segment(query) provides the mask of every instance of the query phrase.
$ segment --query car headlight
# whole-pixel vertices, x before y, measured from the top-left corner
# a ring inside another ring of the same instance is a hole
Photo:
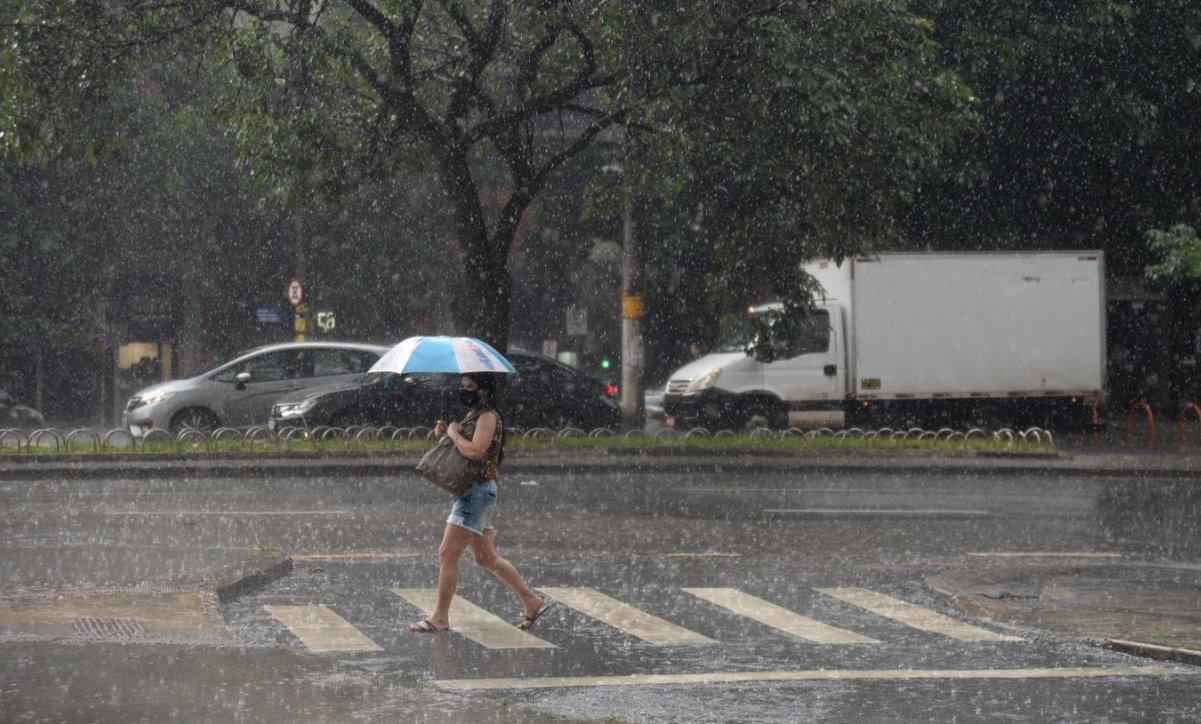
[[[294,403],[283,403],[275,405],[275,415],[279,417],[287,417],[303,415],[313,408],[317,400],[313,398]]]
[[[696,393],[714,386],[720,376],[722,370],[719,366],[711,369],[704,374],[690,382],[686,389],[685,394]]]
[[[161,391],[142,394],[132,397],[127,405],[127,412],[145,406],[150,406],[159,404],[175,396],[176,392],[166,391]]]

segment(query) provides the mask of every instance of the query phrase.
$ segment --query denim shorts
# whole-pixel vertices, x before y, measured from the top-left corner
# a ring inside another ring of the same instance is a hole
[[[484,531],[496,528],[494,523],[497,511],[497,485],[495,480],[474,484],[469,491],[455,500],[451,513],[446,522],[451,525],[466,529],[477,535],[483,535]]]

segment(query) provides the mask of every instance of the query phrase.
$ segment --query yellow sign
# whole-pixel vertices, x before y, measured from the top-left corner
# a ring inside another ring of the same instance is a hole
[[[306,330],[306,322],[305,318],[301,316],[297,316],[294,320],[294,331],[298,333],[304,333]]]
[[[645,309],[641,295],[633,294],[628,294],[623,296],[622,305],[622,316],[626,319],[640,319],[645,317]]]

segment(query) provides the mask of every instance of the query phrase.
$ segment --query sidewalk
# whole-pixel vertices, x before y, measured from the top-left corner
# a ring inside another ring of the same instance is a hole
[[[1134,655],[1201,665],[1201,565],[1104,560],[1060,558],[1050,559],[1029,558],[1017,565],[1011,561],[989,562],[931,577],[927,582],[932,589],[951,598],[964,613],[1026,628],[1050,631],[1060,636],[1091,642]]]

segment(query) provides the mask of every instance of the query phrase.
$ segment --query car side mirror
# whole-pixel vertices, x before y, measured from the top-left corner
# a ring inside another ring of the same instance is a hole
[[[240,390],[245,388],[245,385],[252,380],[252,374],[246,371],[236,374],[236,388]]]

